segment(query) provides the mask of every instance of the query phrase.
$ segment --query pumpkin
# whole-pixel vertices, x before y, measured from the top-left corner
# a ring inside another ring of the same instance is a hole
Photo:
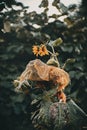
[[[54,90],[49,90],[49,91],[42,94],[42,96],[40,95],[35,95],[37,96],[33,95],[32,98],[33,96],[32,100],[33,98],[31,105],[32,110],[31,115],[31,119],[33,124],[35,128],[42,130],[63,130],[70,129],[72,130],[71,127],[75,129],[77,129],[81,128],[82,121],[87,118],[87,116],[85,112],[71,99],[67,99],[66,103],[60,102],[59,102],[54,98],[56,97],[52,97],[55,99],[53,100],[50,94],[54,93]],[[33,110],[33,106],[35,107],[34,112]]]

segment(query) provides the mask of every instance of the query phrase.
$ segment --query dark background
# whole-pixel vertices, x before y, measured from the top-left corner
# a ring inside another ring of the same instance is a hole
[[[49,10],[48,6],[49,2],[46,0],[42,0],[42,1],[39,7],[44,7],[44,11],[40,14],[38,14],[34,11],[29,13],[26,11],[28,7],[23,7],[25,6],[21,3],[17,2],[14,0],[0,0],[0,130],[26,130],[30,129],[30,130],[34,129],[32,125],[31,126],[30,113],[30,96],[25,94],[16,93],[14,90],[13,80],[17,78],[21,73],[24,69],[27,63],[31,60],[37,58],[33,55],[32,51],[32,47],[35,43],[40,44],[45,42],[49,40],[54,40],[60,37],[63,39],[63,44],[62,44],[58,47],[55,48],[55,51],[58,51],[59,54],[58,58],[61,66],[63,66],[64,62],[69,58],[71,58],[75,59],[75,62],[69,63],[66,67],[65,69],[69,72],[71,79],[71,84],[66,90],[66,94],[71,96],[74,101],[87,113],[87,0],[82,0],[81,4],[78,8],[75,4],[68,7],[66,7],[62,4],[61,8],[59,5],[61,1],[55,0],[54,0],[53,5],[54,6],[60,11],[61,15],[55,14],[49,17],[47,15],[47,11]],[[64,22],[62,22],[57,18],[63,16],[66,15],[66,18]],[[42,59],[42,61],[45,61],[49,59],[49,56],[45,56],[43,57],[37,57]],[[51,18],[55,18],[54,22],[49,23],[48,20]],[[18,7],[20,7],[21,8],[17,10],[13,8],[14,5]],[[39,28],[36,28],[32,25],[36,24],[40,26]]]

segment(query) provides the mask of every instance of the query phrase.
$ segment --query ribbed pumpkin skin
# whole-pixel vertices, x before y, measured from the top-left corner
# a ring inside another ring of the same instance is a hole
[[[77,106],[73,100],[68,100],[67,103],[59,102],[42,102],[40,108],[37,112],[36,115],[33,116],[32,121],[33,125],[38,129],[45,130],[63,130],[68,127],[70,126],[74,127],[77,126],[78,130],[79,130],[79,128],[83,119],[86,117],[85,113]]]

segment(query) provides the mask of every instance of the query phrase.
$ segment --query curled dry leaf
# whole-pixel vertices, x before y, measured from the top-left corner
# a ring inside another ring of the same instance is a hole
[[[37,81],[51,81],[55,84],[53,85],[57,85],[58,87],[58,91],[60,91],[66,87],[69,83],[70,81],[69,74],[62,69],[61,69],[57,67],[51,66],[46,64],[40,60],[38,59],[34,60],[33,60],[28,63],[25,70],[23,72],[19,78],[20,83],[26,80]]]

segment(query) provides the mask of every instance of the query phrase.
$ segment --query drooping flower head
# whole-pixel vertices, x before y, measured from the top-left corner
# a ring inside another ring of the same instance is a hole
[[[49,55],[48,51],[45,45],[43,44],[42,44],[39,46],[34,45],[32,49],[35,56],[36,54],[36,56],[41,55],[39,56]]]

